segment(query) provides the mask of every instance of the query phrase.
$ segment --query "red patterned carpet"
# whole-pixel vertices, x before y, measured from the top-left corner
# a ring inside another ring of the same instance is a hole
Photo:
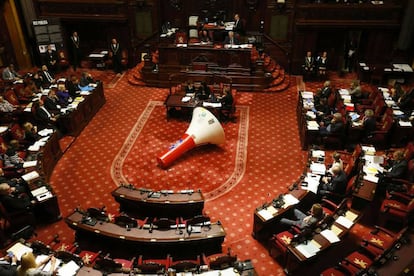
[[[188,126],[188,122],[173,120],[167,121],[162,104],[169,90],[134,86],[128,84],[126,75],[114,81],[114,76],[108,77],[99,72],[93,72],[106,79],[105,92],[107,102],[77,139],[66,138],[61,144],[69,147],[57,165],[50,181],[58,196],[62,215],[66,216],[78,206],[84,208],[106,206],[109,212],[117,213],[118,205],[109,193],[121,183],[131,183],[138,187],[144,187],[154,189],[201,189],[206,196],[205,212],[215,221],[220,219],[227,233],[223,248],[225,252],[230,247],[240,260],[251,259],[259,275],[284,275],[282,269],[268,254],[267,250],[251,236],[254,209],[284,191],[298,178],[304,169],[307,154],[300,149],[296,117],[296,109],[298,89],[296,82],[292,79],[290,88],[282,93],[271,94],[265,93],[238,93],[237,122],[224,124],[226,143],[221,147],[209,146],[197,148],[183,156],[168,170],[162,170],[156,166],[156,156],[166,149],[182,135]],[[62,221],[37,230],[39,240],[47,241],[56,233],[60,234],[62,241],[70,243],[74,240],[74,232]]]

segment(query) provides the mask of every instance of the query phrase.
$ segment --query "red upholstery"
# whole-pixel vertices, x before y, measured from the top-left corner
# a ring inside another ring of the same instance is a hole
[[[167,270],[170,265],[170,256],[168,256],[164,259],[146,259],[144,260],[142,254],[138,259],[137,264],[135,268],[141,273],[163,273]]]
[[[99,251],[100,252],[85,251],[81,251],[79,254],[79,255],[82,259],[83,262],[85,266],[93,266],[98,257],[100,256],[101,252]]]
[[[206,256],[203,254],[202,256],[204,265],[208,265],[209,269],[215,270],[216,269],[224,269],[228,267],[232,267],[237,260],[237,256],[235,255],[231,255],[231,252],[226,253],[228,254],[222,253],[215,254],[213,255]]]
[[[197,256],[196,259],[192,260],[187,260],[189,259],[184,260],[174,261],[172,257],[170,257],[170,261],[169,268],[171,268],[175,270],[177,272],[186,272],[197,271],[200,265],[201,265],[201,261],[200,256]]]
[[[384,224],[390,220],[399,222],[405,225],[412,219],[414,211],[414,198],[409,196],[408,194],[393,192],[389,192],[386,197],[383,201],[380,210],[381,219]]]
[[[4,99],[5,99],[11,104],[15,106],[20,105],[20,103],[17,96],[16,95],[13,89],[8,89],[3,95]]]
[[[358,251],[355,251],[346,257],[344,261],[342,261],[342,264],[354,274],[356,274],[363,270],[366,270],[372,265],[373,261],[371,258],[364,254]]]

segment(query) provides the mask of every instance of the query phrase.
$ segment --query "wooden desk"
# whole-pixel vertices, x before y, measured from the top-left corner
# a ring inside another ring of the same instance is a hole
[[[173,193],[166,191],[160,191],[156,192],[147,190],[142,190],[126,186],[120,186],[110,193],[120,205],[120,211],[135,215],[139,217],[148,217],[169,218],[174,219],[178,217],[189,218],[202,214],[202,211],[204,207],[204,198],[201,191],[187,192],[186,191]]]
[[[46,182],[49,182],[51,175],[56,164],[62,155],[62,152],[60,148],[59,141],[58,133],[54,132],[50,137],[45,146],[41,148],[37,155],[38,165],[38,171],[44,178]]]
[[[76,230],[77,241],[86,248],[95,247],[96,250],[102,250],[106,252],[109,250],[116,251],[120,254],[128,255],[129,254],[142,254],[151,257],[167,252],[174,256],[193,256],[204,252],[208,255],[222,252],[221,244],[223,243],[226,234],[223,226],[219,223],[213,223],[209,226],[203,226],[200,233],[193,232],[189,233],[184,230],[180,232],[176,229],[156,230],[150,231],[144,228],[124,228],[113,223],[109,222],[98,221],[95,225],[89,225],[82,222],[84,217],[82,213],[76,211],[65,218],[65,222],[73,229]],[[115,256],[116,254],[110,254]]]
[[[260,241],[267,241],[276,228],[277,224],[287,211],[295,207],[294,205],[283,208],[276,209],[277,213],[272,216],[271,218],[267,219],[260,215],[260,211],[266,209],[270,206],[272,206],[272,203],[267,203],[262,206],[256,209],[254,213],[253,222],[253,227],[252,236],[256,239]],[[307,190],[297,189],[299,190],[294,190],[289,193],[300,201],[302,201],[309,192]]]
[[[104,94],[103,88],[103,84],[101,81],[97,81],[97,87],[93,90],[92,90],[90,95],[84,96],[84,101],[79,104],[76,109],[62,116],[58,119],[59,124],[61,125],[65,135],[74,136],[78,136],[84,128],[104,104],[106,101]]]
[[[106,61],[108,58],[108,50],[102,50],[96,49],[98,50],[95,50],[91,53],[88,55],[89,61],[90,61],[92,66],[99,69],[105,69],[106,65]]]
[[[198,106],[203,107],[210,111],[211,113],[215,115],[218,120],[220,120],[220,114],[222,109],[221,104],[217,107],[209,106],[211,103],[215,104],[218,102],[212,102],[208,100],[199,100],[192,96],[189,101],[183,102],[182,100],[185,95],[179,94],[172,94],[167,97],[165,102],[167,119],[175,115],[178,117],[185,119],[191,119],[192,115],[193,109]]]
[[[251,48],[217,48],[212,45],[201,46],[203,45],[197,45],[185,47],[178,47],[174,44],[161,44],[158,46],[159,52],[159,63],[163,65],[172,65],[186,67],[190,65],[194,61],[199,61],[201,59],[210,64],[214,64],[220,67],[228,67],[236,64],[244,68],[251,68]]]

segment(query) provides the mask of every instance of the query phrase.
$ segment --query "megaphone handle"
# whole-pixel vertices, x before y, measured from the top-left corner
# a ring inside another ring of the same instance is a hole
[[[192,136],[186,133],[176,142],[176,143],[171,146],[169,150],[157,158],[158,163],[162,168],[166,168],[172,164],[174,160],[187,151],[195,147],[195,142]]]

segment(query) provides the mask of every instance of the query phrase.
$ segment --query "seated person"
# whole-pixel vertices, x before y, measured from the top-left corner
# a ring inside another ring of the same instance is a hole
[[[35,142],[41,138],[37,131],[37,126],[32,126],[34,125],[30,122],[26,122],[23,124],[24,136],[24,140],[31,144]]]
[[[191,80],[189,81],[188,81],[186,86],[185,89],[185,93],[188,94],[192,94],[196,92],[194,91],[196,91],[192,80]]]
[[[60,106],[66,106],[70,103],[72,99],[70,97],[68,90],[67,91],[64,83],[59,83],[58,85],[58,89],[56,93],[56,95],[58,98],[58,102]]]
[[[55,270],[56,268],[57,270],[56,263],[56,258],[52,255],[39,262],[36,262],[36,258],[32,252],[26,252],[28,253],[24,253],[21,257],[21,262],[17,269],[17,274],[18,276],[23,275],[28,276],[32,275],[49,276],[56,275]],[[49,263],[50,260],[50,266],[48,271],[43,271],[44,267]]]
[[[44,101],[41,97],[38,102],[38,106],[35,109],[35,114],[37,118],[41,123],[42,127],[46,128],[51,127],[53,128],[55,123],[56,123],[58,116],[51,112],[45,107]]]
[[[376,130],[376,120],[374,116],[374,112],[372,109],[368,109],[364,111],[364,116],[362,120],[363,136],[363,140],[371,137],[372,136],[372,132]]]
[[[35,84],[37,88],[37,89],[41,89],[42,87],[43,82],[44,84],[42,73],[41,71],[38,71],[34,73],[32,79]]]
[[[327,126],[325,125],[328,123],[324,122],[320,122],[320,134],[323,136],[325,136],[333,134],[340,134],[344,128],[344,125],[341,113],[334,113],[333,116],[332,120],[329,122]]]
[[[5,167],[12,168],[21,169],[23,166],[24,160],[19,156],[19,152],[18,151],[20,146],[18,141],[16,140],[11,140],[8,145],[7,149],[3,156],[3,160],[4,164]]]
[[[319,122],[323,121],[330,117],[331,115],[331,110],[327,103],[327,98],[321,97],[323,98],[319,98],[319,101],[316,102],[314,108],[311,110],[314,111],[316,114],[316,120]]]
[[[208,31],[203,29],[200,33],[200,41],[206,43],[212,42],[211,41],[211,39]]]
[[[79,86],[80,82],[78,78],[74,75],[71,75],[69,79],[66,80],[66,84],[65,85],[67,89],[69,94],[72,99],[76,98],[80,93],[80,89]]]
[[[3,70],[2,75],[3,80],[10,81],[14,81],[19,80],[23,77],[15,70],[14,64],[11,64]]]
[[[311,51],[308,51],[304,59],[304,64],[302,66],[303,71],[308,74],[316,72],[315,71],[315,60],[313,56]]]
[[[211,91],[209,87],[206,82],[202,82],[200,87],[197,89],[196,96],[199,100],[206,100],[210,97]]]
[[[59,114],[61,106],[59,105],[59,101],[60,101],[57,95],[56,94],[57,89],[55,88],[51,88],[46,98],[44,98],[44,106],[47,110],[47,111],[52,113],[55,114]]]
[[[4,100],[3,96],[0,96],[0,112],[13,112],[14,110],[14,106],[9,102],[5,99]]]
[[[323,87],[319,90],[318,90],[316,94],[316,98],[324,98],[328,99],[332,92],[331,83],[330,81],[325,81]]]
[[[239,14],[236,13],[234,16],[234,24],[233,31],[239,35],[240,36],[244,36],[245,34],[245,28],[243,20],[241,19]]]
[[[406,159],[405,158],[404,151],[400,150],[398,150],[393,153],[393,155],[392,159],[387,159],[387,164],[384,168],[383,177],[394,178],[404,178],[407,170],[408,168],[408,164]]]
[[[347,176],[345,173],[338,164],[333,164],[333,165],[330,171],[331,171],[332,175],[323,176],[320,181],[320,183],[318,187],[318,195],[324,196],[330,193],[334,193],[336,194],[345,196],[346,189],[347,183]]]
[[[88,86],[90,83],[94,83],[94,80],[91,74],[87,72],[83,72],[81,78],[79,82],[79,85],[82,87]]]
[[[343,159],[342,161],[341,157],[340,153],[339,153],[335,151],[332,155],[333,161],[331,168],[328,171],[329,174],[333,175],[332,169],[336,166],[338,166],[342,171],[343,169]]]
[[[396,83],[390,90],[390,95],[392,99],[396,102],[401,98],[401,96],[405,94],[405,93],[400,84],[398,83]]]
[[[358,102],[363,96],[362,91],[359,80],[354,80],[353,82],[352,80],[351,86],[349,90],[349,94],[351,95],[352,102]]]
[[[225,109],[230,109],[232,108],[234,99],[229,87],[224,87],[223,90],[223,95],[219,97],[220,101],[222,104],[222,108]]]
[[[414,102],[413,104],[414,96],[414,88],[404,93],[398,100],[397,105],[404,111],[411,111],[414,107]]]
[[[239,40],[236,38],[233,31],[229,31],[228,34],[225,39],[224,42],[225,45],[236,45],[240,44]]]
[[[322,76],[326,74],[327,66],[328,62],[327,53],[325,50],[320,57],[319,55],[316,60],[317,73]]]
[[[13,276],[17,275],[16,269],[17,267],[17,257],[11,252],[7,254],[0,258],[0,275],[5,276]]]
[[[32,206],[32,203],[30,199],[25,192],[21,191],[20,191],[14,187],[11,187],[9,184],[5,183],[1,183],[0,186],[0,200],[4,208],[9,212],[28,210],[30,210]]]
[[[280,221],[281,223],[286,225],[299,227],[301,229],[314,226],[315,224],[321,220],[324,216],[323,209],[321,205],[317,203],[312,205],[312,207],[310,211],[310,215],[307,215],[295,208],[293,211],[294,211],[294,215],[295,219],[291,219],[283,218]]]
[[[55,83],[56,81],[53,74],[49,71],[47,66],[46,65],[42,65],[41,69],[42,83],[42,87],[49,87],[50,85]]]

